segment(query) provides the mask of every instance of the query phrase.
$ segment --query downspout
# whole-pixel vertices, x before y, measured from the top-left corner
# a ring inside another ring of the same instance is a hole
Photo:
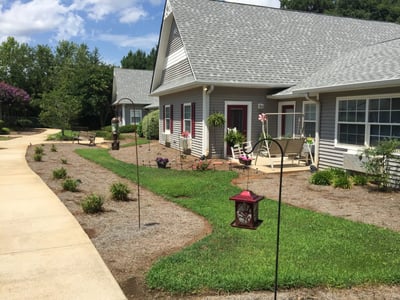
[[[209,144],[210,146],[209,137],[209,129],[207,125],[207,119],[209,115],[210,109],[210,96],[211,94],[214,90],[214,85],[209,85],[211,86],[203,86],[203,109],[202,113],[203,117],[203,122],[202,126],[203,130],[202,150],[202,154],[208,157],[210,153],[209,152]]]
[[[319,147],[320,139],[319,135],[320,125],[320,102],[317,95],[317,99],[314,99],[310,98],[309,93],[306,93],[305,95],[305,99],[308,101],[310,101],[316,104],[316,129],[315,133],[314,150],[314,160],[317,167],[318,167],[319,163]]]

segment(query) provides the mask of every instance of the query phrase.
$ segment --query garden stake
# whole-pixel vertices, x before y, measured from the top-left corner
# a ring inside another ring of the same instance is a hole
[[[266,138],[258,141],[249,152],[246,152],[246,150],[244,146],[242,151],[246,154],[251,154],[255,149],[257,145],[261,142],[265,142],[270,141],[276,143],[279,148],[281,152],[280,173],[279,187],[278,206],[277,226],[276,243],[276,250],[275,269],[274,292],[274,300],[278,299],[277,298],[278,280],[279,259],[279,255],[280,233],[281,211],[281,200],[282,188],[283,166],[283,158],[284,154],[283,150],[281,146],[278,142],[271,138]]]
[[[136,157],[137,185],[137,191],[138,197],[137,195],[138,203],[138,226],[140,230],[140,222],[141,224],[140,217],[140,186],[139,167],[138,147],[137,138],[137,128],[135,131],[134,137],[135,141]],[[134,120],[136,120],[136,115],[135,117],[136,112],[135,110],[135,106],[134,101],[129,98],[125,97],[120,99],[116,102],[118,103],[122,100],[126,100],[130,101],[133,106],[134,114]]]

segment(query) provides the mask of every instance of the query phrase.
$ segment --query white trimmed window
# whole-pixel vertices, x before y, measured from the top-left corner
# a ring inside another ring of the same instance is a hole
[[[192,131],[192,107],[190,103],[188,104],[184,104],[183,107],[183,132],[187,132],[191,133]]]
[[[387,138],[396,138],[400,139],[400,96],[368,96],[370,97],[338,98],[337,102],[336,129],[336,139],[338,144],[343,144],[359,146],[374,146],[380,141]]]
[[[310,137],[315,138],[316,130],[317,113],[316,108],[317,110],[317,106],[315,103],[306,101],[308,102],[303,102],[304,124],[303,123],[304,132],[304,136],[306,137]]]
[[[168,133],[171,131],[171,109],[170,105],[167,105],[166,104],[164,114],[165,112],[164,118],[164,122],[165,126],[164,130],[167,134]]]

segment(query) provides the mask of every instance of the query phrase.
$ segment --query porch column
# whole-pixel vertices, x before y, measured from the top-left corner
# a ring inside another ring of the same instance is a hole
[[[213,91],[214,90],[214,86],[203,86],[202,93],[203,103],[202,108],[203,106],[202,115],[202,126],[203,130],[202,139],[202,154],[203,154],[208,157],[210,151],[209,146],[210,145],[209,138],[209,129],[207,125],[207,119],[209,115],[210,107],[210,95]]]

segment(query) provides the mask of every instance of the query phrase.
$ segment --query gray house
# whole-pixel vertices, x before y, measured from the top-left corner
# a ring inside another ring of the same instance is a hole
[[[120,121],[120,125],[138,124],[149,111],[159,108],[159,101],[158,97],[150,97],[150,89],[153,72],[148,70],[139,70],[115,68],[114,67],[112,100],[112,104],[116,112],[115,115],[119,117]]]
[[[151,90],[152,94],[160,97],[160,143],[170,142],[172,147],[178,146],[182,131],[191,131],[192,154],[224,156],[228,155],[228,148],[223,138],[227,128],[235,127],[246,135],[247,140],[256,142],[261,134],[261,122],[257,120],[260,112],[268,115],[267,132],[272,137],[296,136],[314,137],[316,160],[320,167],[334,166],[343,167],[346,162],[346,155],[354,153],[386,137],[399,137],[400,127],[400,93],[399,50],[400,26],[392,23],[368,21],[209,0],[166,0],[158,54]],[[215,111],[225,114],[227,121],[226,127],[220,130],[210,130],[206,124],[207,117]]]

